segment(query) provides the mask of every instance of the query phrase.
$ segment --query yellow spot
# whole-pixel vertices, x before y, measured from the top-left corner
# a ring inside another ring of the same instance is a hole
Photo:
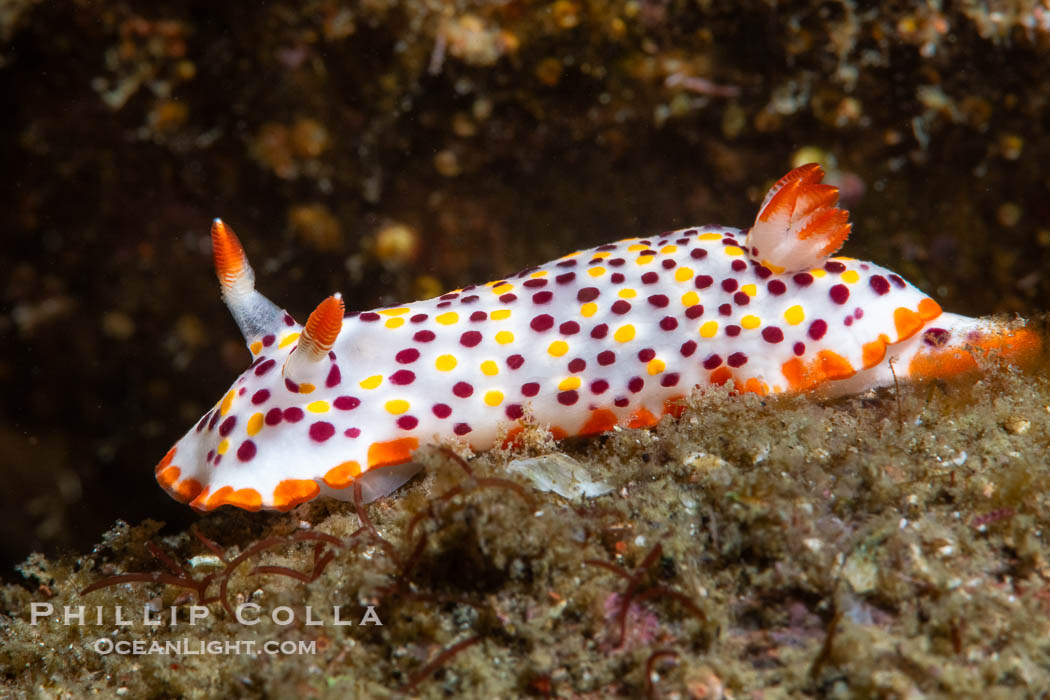
[[[674,276],[676,281],[681,282],[685,282],[693,278],[694,272],[691,268],[685,267],[679,267],[676,271]]]
[[[677,251],[677,245],[667,245],[661,248],[659,252],[663,254],[671,254]]]
[[[815,268],[810,270],[811,275],[817,278],[825,277],[827,273],[825,269],[819,268]]]
[[[805,314],[801,305],[795,305],[785,310],[783,315],[786,321],[790,325],[797,325],[805,320]]]
[[[559,391],[565,391],[578,389],[581,385],[581,381],[579,377],[574,376],[563,379],[558,386]]]
[[[495,407],[502,403],[504,396],[502,392],[497,390],[490,390],[484,394],[484,402],[489,406]]]
[[[512,343],[514,340],[514,336],[512,332],[503,330],[496,333],[494,337],[497,343],[503,345]]]
[[[704,233],[697,238],[700,240],[720,240],[724,237],[723,234],[717,233]]]
[[[491,289],[495,294],[500,295],[504,294],[513,290],[513,285],[509,283],[505,282],[495,286]]]
[[[686,293],[681,297],[681,301],[682,305],[686,307],[690,307],[695,305],[699,303],[699,296],[696,291],[691,291]]]
[[[232,405],[234,399],[236,395],[235,391],[232,388],[224,397],[220,406],[220,413],[223,417],[228,413]]]
[[[649,249],[648,246],[640,244],[635,244],[628,247],[628,252],[635,252]]]
[[[221,455],[226,453],[229,448],[229,444],[230,444],[228,439],[223,439],[218,446],[216,451]]]
[[[647,363],[647,370],[649,375],[656,375],[664,371],[666,367],[666,363],[662,360],[658,358],[654,358]]]
[[[636,262],[639,266],[643,266],[648,264],[652,262],[655,256],[651,255],[642,255],[637,258]]]
[[[491,360],[487,360],[482,362],[480,367],[483,374],[489,376],[493,376],[497,375],[499,371],[497,363]]]
[[[741,286],[741,290],[750,297],[754,297],[757,293],[757,286],[754,284],[748,284]]]
[[[386,321],[385,324],[386,327],[392,329],[397,328],[404,324],[405,320],[402,318],[391,318]]]
[[[316,387],[312,384],[308,383],[304,383],[299,385],[299,393],[306,394],[312,393]]]
[[[258,354],[262,348],[262,341],[254,341],[249,347],[250,351],[254,354]]]
[[[385,405],[385,409],[390,413],[396,415],[402,414],[408,411],[410,407],[410,405],[408,401],[401,399],[394,399],[386,402]]]
[[[600,251],[592,254],[592,258],[599,259],[604,259],[610,256],[612,252],[606,251]]]
[[[717,322],[713,321],[708,321],[701,325],[699,332],[702,337],[707,338],[711,338],[716,335],[718,328]]]
[[[548,275],[548,271],[544,270],[540,270],[535,272],[530,275],[531,278],[540,278],[544,277]]]
[[[451,325],[457,323],[459,319],[457,312],[447,312],[437,316],[435,319],[439,324],[446,325]]]
[[[511,316],[511,310],[507,309],[499,309],[491,312],[490,317],[493,320],[505,320]]]
[[[744,250],[737,246],[728,245],[723,249],[725,254],[729,256],[740,256],[744,254]]]
[[[264,423],[264,417],[263,413],[259,412],[252,415],[247,424],[246,431],[249,436],[254,436],[260,432]]]
[[[840,275],[841,279],[845,282],[850,284],[855,283],[859,280],[859,274],[854,270],[847,270]]]
[[[373,375],[359,382],[359,386],[364,389],[376,389],[381,383],[383,378],[382,375]]]
[[[457,365],[457,359],[452,355],[446,354],[437,357],[435,361],[435,367],[440,371],[446,372],[454,369]]]
[[[552,342],[549,346],[547,351],[551,356],[560,357],[564,355],[568,352],[569,348],[568,344],[564,341],[558,340]]]
[[[380,315],[391,316],[397,316],[405,314],[410,310],[408,307],[398,307],[400,308],[385,309],[378,312]]]
[[[590,317],[594,315],[597,311],[597,303],[589,302],[582,305],[580,311],[581,315],[585,317]]]
[[[636,298],[637,294],[636,290],[629,288],[624,288],[619,291],[618,295],[620,298],[627,299]]]
[[[626,324],[617,329],[617,330],[614,334],[614,339],[619,342],[622,343],[628,342],[634,339],[635,335],[635,327],[631,324]]]
[[[587,273],[592,277],[596,278],[601,276],[605,274],[606,268],[598,266],[588,269]]]
[[[761,324],[759,317],[752,315],[746,315],[740,319],[740,325],[747,330],[758,328]]]
[[[330,407],[328,402],[323,400],[319,400],[310,403],[306,406],[307,410],[313,413],[324,413],[329,411]]]
[[[285,347],[294,342],[298,339],[300,334],[297,332],[289,333],[289,334],[282,338],[278,345],[279,349]]]
[[[786,268],[778,266],[774,264],[767,260],[763,259],[761,262],[762,265],[770,270],[776,274],[780,274],[784,272]]]

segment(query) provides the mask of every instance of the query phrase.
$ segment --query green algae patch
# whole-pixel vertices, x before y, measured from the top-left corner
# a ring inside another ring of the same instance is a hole
[[[87,556],[32,557],[19,568],[26,582],[1,589],[0,660],[6,692],[19,697],[68,695],[318,697],[462,694],[477,697],[670,694],[698,698],[766,691],[786,696],[1019,694],[1050,686],[1050,552],[1046,540],[1050,508],[1050,386],[1045,358],[1035,369],[996,368],[963,382],[927,381],[832,401],[730,395],[724,388],[694,396],[680,419],[666,417],[652,430],[618,430],[593,438],[553,442],[540,425],[526,429],[516,446],[465,459],[455,446],[424,451],[425,475],[358,516],[352,503],[316,501],[283,515],[220,511],[204,517],[189,531],[164,535],[161,523],[117,524]],[[612,491],[574,502],[536,489],[504,468],[510,460],[563,453]]]

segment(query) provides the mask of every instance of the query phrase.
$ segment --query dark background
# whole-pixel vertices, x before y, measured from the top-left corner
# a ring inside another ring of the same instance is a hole
[[[218,294],[207,241],[209,220],[220,215],[241,234],[264,293],[302,320],[323,296],[340,289],[354,310],[426,296],[467,283],[493,279],[575,248],[701,222],[748,226],[766,186],[798,162],[821,159],[852,212],[854,232],[844,252],[892,267],[956,312],[1034,314],[1050,307],[1050,140],[1050,12],[1037,2],[1003,5],[945,3],[943,12],[896,2],[866,11],[839,2],[659,2],[449,3],[441,13],[411,2],[269,2],[265,3],[13,2],[0,11],[0,223],[5,248],[0,260],[0,385],[4,398],[0,424],[2,577],[31,551],[87,550],[114,521],[156,518],[182,527],[201,516],[167,497],[153,480],[153,465],[248,364],[248,353]]]

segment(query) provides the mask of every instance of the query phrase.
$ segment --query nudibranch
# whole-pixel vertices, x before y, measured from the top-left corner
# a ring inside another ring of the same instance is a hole
[[[513,435],[527,413],[559,438],[655,424],[663,413],[680,414],[683,398],[695,389],[732,381],[735,391],[768,394],[812,391],[835,396],[908,379],[954,375],[975,368],[982,353],[992,351],[1012,362],[1034,354],[1040,342],[1031,330],[943,312],[939,304],[896,274],[873,263],[833,255],[851,232],[847,213],[837,207],[838,189],[822,183],[822,168],[812,163],[793,170],[771,187],[750,230],[701,226],[615,242],[575,253],[487,284],[468,286],[433,299],[362,312],[344,313],[344,301],[338,293],[323,300],[303,326],[255,290],[254,275],[236,235],[219,219],[211,230],[215,263],[224,298],[254,358],[232,387],[168,453],[156,468],[156,479],[175,498],[205,512],[220,506],[285,510],[320,495],[351,499],[356,481],[366,502],[391,492],[418,471],[411,457],[421,444],[459,439],[476,451],[492,447],[500,430]]]

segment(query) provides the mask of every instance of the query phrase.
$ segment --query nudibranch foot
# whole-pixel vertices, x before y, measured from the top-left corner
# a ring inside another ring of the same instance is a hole
[[[983,366],[986,358],[1025,363],[1039,351],[1040,337],[1023,326],[944,313],[935,301],[891,271],[873,263],[832,255],[851,232],[847,213],[837,207],[838,190],[821,183],[822,169],[812,163],[791,172],[772,186],[749,232],[721,226],[691,227],[578,251],[503,279],[459,289],[433,299],[349,314],[338,294],[324,299],[303,326],[255,290],[253,271],[234,232],[217,219],[211,228],[215,262],[224,297],[253,355],[250,366],[156,466],[156,479],[173,497],[205,512],[226,504],[250,510],[287,510],[320,495],[351,500],[357,486],[366,502],[391,492],[419,471],[412,455],[420,445],[458,440],[478,452],[520,432],[526,414],[557,438],[654,425],[665,414],[678,416],[693,389],[732,383],[736,392],[844,395],[904,380],[954,376]]]

